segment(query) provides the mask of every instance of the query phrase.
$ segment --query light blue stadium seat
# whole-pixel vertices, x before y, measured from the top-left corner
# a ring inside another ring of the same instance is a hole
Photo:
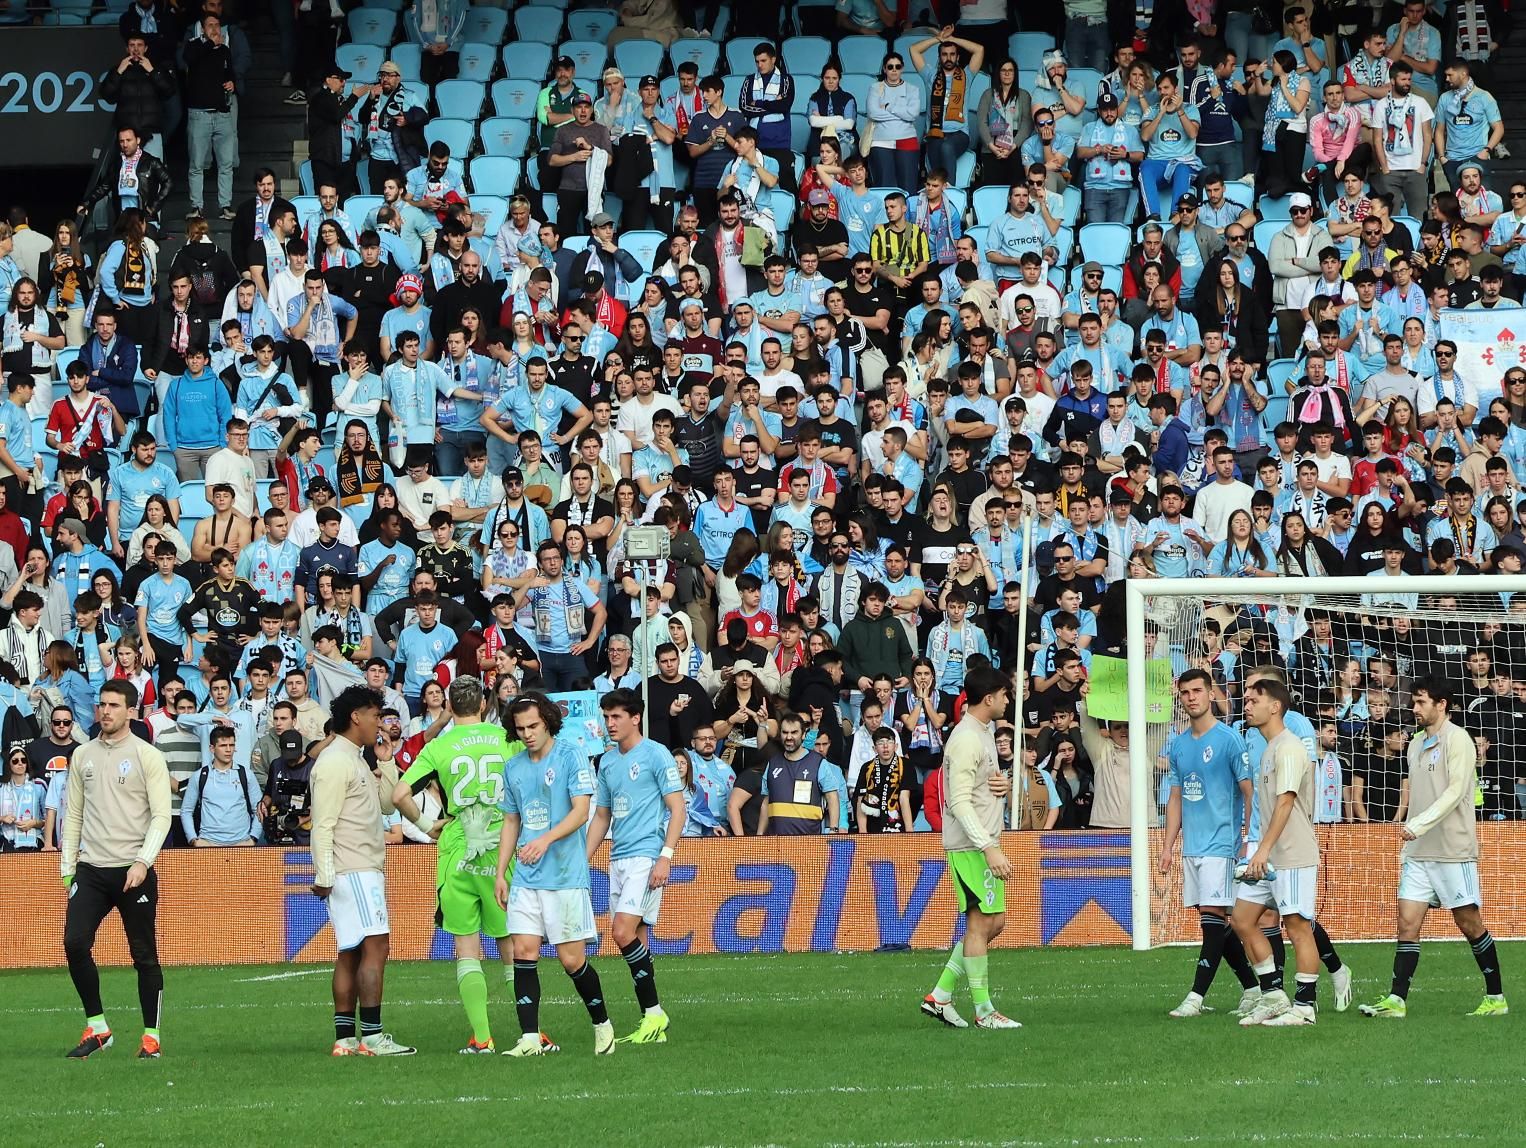
[[[1272,394],[1262,412],[1262,418],[1263,426],[1269,435],[1273,432],[1278,424],[1287,420],[1291,396],[1286,394]]]
[[[977,155],[973,149],[958,158],[954,180],[954,184],[961,188],[968,188],[973,180],[975,166],[977,161]]]
[[[311,160],[304,160],[299,169],[299,184],[304,195],[314,195],[316,190],[314,184],[313,169]]]
[[[792,114],[790,118],[791,128],[791,149],[797,153],[803,153],[809,141],[810,125],[807,116],[803,114]],[[797,155],[797,159],[802,157]]]
[[[516,118],[528,121],[534,119],[540,86],[537,81],[520,78],[505,78],[494,82],[491,88],[492,105],[496,115]]]
[[[557,50],[559,55],[566,55],[573,59],[576,65],[575,76],[587,85],[597,84],[602,75],[608,55],[608,45],[602,41],[568,39],[560,44]]]
[[[437,141],[443,141],[450,149],[453,156],[459,158],[464,157],[469,153],[476,129],[473,121],[469,119],[438,118],[428,121],[424,126],[424,137],[431,144]]]
[[[518,39],[540,42],[553,45],[560,41],[564,15],[561,9],[545,5],[532,5],[514,10],[514,26]]]
[[[728,72],[744,76],[753,74],[756,69],[753,57],[753,48],[759,41],[749,38],[741,38],[727,43],[725,47],[725,54]]]
[[[781,43],[781,56],[789,72],[795,79],[797,91],[804,87],[808,94],[814,90],[816,81],[831,55],[832,45],[826,38],[818,36],[794,36]]]
[[[387,54],[383,49],[375,45],[355,43],[347,43],[339,46],[336,51],[336,61],[339,67],[351,73],[353,77],[352,83],[370,84],[376,76],[378,67],[387,59]]]
[[[1105,268],[1109,266],[1122,266],[1132,245],[1131,231],[1126,225],[1117,223],[1091,223],[1080,227],[1080,246],[1083,260],[1100,262]]]
[[[495,237],[508,216],[508,202],[506,194],[482,194],[474,193],[471,197],[472,212],[484,216],[483,233],[489,237]]]
[[[398,66],[401,77],[405,82],[416,83],[420,81],[421,75],[422,47],[417,43],[405,41],[392,46],[390,54],[391,61]]]
[[[1255,205],[1263,220],[1272,220],[1286,222],[1291,220],[1289,196],[1278,197],[1258,196]]]
[[[615,62],[627,79],[627,87],[635,92],[642,75],[657,75],[661,70],[665,57],[663,46],[655,41],[630,39],[615,44],[613,52]]]
[[[1055,46],[1054,37],[1048,33],[1038,32],[1019,32],[1011,35],[1008,42],[1009,52],[1016,63],[1019,71],[1019,82],[1028,88],[1034,76],[1039,72],[1043,54]]]
[[[490,81],[498,63],[498,50],[496,44],[483,41],[474,41],[462,44],[459,50],[459,79],[485,84]]]
[[[486,85],[480,81],[465,79],[443,80],[434,87],[435,102],[440,118],[476,121],[482,113],[487,94]]]
[[[730,74],[722,78],[724,99],[728,107],[736,107],[740,101],[742,86],[747,76],[740,74]]]
[[[469,167],[469,177],[474,197],[479,194],[498,196],[510,196],[516,192],[522,172],[522,165],[518,158],[494,155],[483,155],[472,158]]]
[[[499,116],[486,119],[480,124],[479,133],[485,155],[518,159],[524,156],[529,149],[532,135],[532,125],[529,120],[512,117]]]
[[[1286,394],[1286,383],[1301,373],[1296,360],[1289,358],[1274,360],[1268,363],[1266,368],[1271,391],[1274,396]]]
[[[307,220],[318,213],[321,209],[321,204],[315,194],[306,194],[293,197],[290,201],[296,212],[299,226],[304,226]]]
[[[885,43],[877,38],[862,36],[846,36],[839,42],[837,53],[845,72],[864,73],[873,76],[878,76],[885,53]],[[911,62],[907,59],[908,76]]]
[[[990,185],[974,189],[973,197],[971,202],[975,220],[980,224],[988,225],[1001,216],[1006,210],[1008,187],[1004,185]]]
[[[381,195],[353,195],[344,202],[344,210],[357,227],[361,227],[371,212],[380,208],[385,202]]]
[[[516,40],[504,45],[501,56],[506,74],[510,79],[525,80],[540,83],[548,76],[552,55],[552,44],[526,40]]]
[[[782,190],[775,189],[769,193],[769,200],[775,220],[776,229],[785,234],[792,225],[798,201],[794,195]]]
[[[347,22],[351,40],[355,43],[375,45],[382,47],[390,46],[395,38],[398,19],[397,12],[363,6],[348,13]]]
[[[1082,202],[1082,193],[1080,188],[1067,186],[1062,195],[1062,209],[1058,217],[1063,226],[1073,228],[1077,225]]]
[[[463,40],[469,43],[489,44],[495,47],[503,42],[507,33],[508,15],[506,9],[483,6],[472,6],[467,11],[461,33]]]
[[[609,36],[618,24],[619,16],[615,10],[606,8],[570,9],[566,14],[566,25],[569,36],[575,39],[607,43]]]
[[[654,265],[654,257],[658,250],[665,247],[668,237],[665,232],[654,230],[637,230],[621,234],[618,238],[618,245],[633,256],[644,272],[649,271]]]
[[[1265,255],[1269,255],[1270,245],[1274,236],[1288,226],[1288,221],[1280,219],[1261,220],[1255,224],[1253,230],[1253,236],[1255,247]]]
[[[695,63],[701,78],[714,72],[718,61],[720,51],[717,43],[709,39],[686,38],[677,40],[669,47],[668,58],[675,71],[678,65],[686,61]]]

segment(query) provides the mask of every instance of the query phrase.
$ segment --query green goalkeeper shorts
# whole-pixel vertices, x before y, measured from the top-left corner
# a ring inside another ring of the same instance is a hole
[[[1005,913],[1005,900],[1004,881],[992,873],[983,850],[960,850],[947,853],[948,863],[961,914],[976,909],[987,916]]]
[[[495,886],[498,858],[497,848],[479,855],[469,861],[465,860],[465,842],[458,842],[455,848],[442,848],[439,854],[437,872],[437,907],[436,921],[446,932],[458,936],[482,934],[497,939],[507,937],[506,910],[498,905],[495,895]],[[513,878],[512,862],[505,876]]]

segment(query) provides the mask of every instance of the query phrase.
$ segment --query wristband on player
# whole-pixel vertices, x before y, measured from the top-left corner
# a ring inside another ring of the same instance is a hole
[[[674,848],[664,846],[660,851],[660,858],[670,860],[674,857]]]
[[[434,823],[434,819],[429,817],[426,813],[421,812],[420,816],[412,823],[422,832],[428,834],[433,830]]]

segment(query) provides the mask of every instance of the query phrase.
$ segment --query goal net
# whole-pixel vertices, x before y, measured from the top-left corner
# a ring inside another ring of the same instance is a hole
[[[1130,581],[1127,594],[1132,822],[1131,857],[1135,949],[1198,940],[1197,918],[1182,909],[1180,860],[1160,872],[1166,790],[1163,747],[1187,721],[1175,699],[1174,680],[1187,669],[1200,666],[1214,677],[1216,717],[1240,729],[1245,676],[1261,666],[1275,666],[1285,674],[1299,713],[1308,719],[1316,768],[1316,828],[1321,850],[1318,916],[1336,940],[1392,940],[1402,821],[1407,812],[1406,747],[1414,726],[1409,687],[1421,678],[1448,682],[1457,698],[1452,718],[1474,737],[1480,751],[1479,790],[1471,796],[1479,819],[1481,891],[1491,929],[1499,937],[1526,937],[1526,897],[1521,894],[1521,863],[1526,853],[1526,795],[1517,807],[1516,778],[1526,778],[1526,575],[1461,578],[1432,576],[1247,579],[1155,579]],[[1426,937],[1455,938],[1449,914],[1433,912],[1427,922]]]

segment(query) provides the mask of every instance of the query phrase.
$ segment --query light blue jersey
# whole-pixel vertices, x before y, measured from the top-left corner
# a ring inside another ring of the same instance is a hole
[[[457,634],[446,626],[438,623],[427,631],[417,624],[408,626],[399,634],[396,645],[396,665],[403,667],[403,693],[409,697],[419,696],[426,681],[434,680],[436,666],[456,644]]]
[[[602,754],[597,780],[596,807],[611,810],[611,860],[630,858],[657,858],[663,846],[669,817],[664,798],[682,789],[675,761],[670,752],[657,741],[644,738],[628,752],[613,748]]]
[[[1168,761],[1167,786],[1181,789],[1183,850],[1184,857],[1237,857],[1239,845],[1239,829],[1244,814],[1239,810],[1240,782],[1252,779],[1245,741],[1230,727],[1218,721],[1200,737],[1187,728],[1177,733],[1164,751]]]
[[[134,604],[135,608],[147,608],[147,630],[150,635],[172,644],[181,645],[186,641],[187,634],[179,619],[179,611],[192,597],[194,592],[189,582],[178,574],[173,574],[167,582],[160,574],[146,579],[140,585]]]
[[[363,577],[381,570],[366,596],[366,608],[369,613],[376,614],[406,595],[417,562],[416,553],[400,541],[389,547],[377,539],[365,544],[358,552],[357,573]],[[381,565],[389,556],[396,559],[382,570]]]
[[[140,468],[135,460],[115,468],[109,479],[108,501],[117,501],[119,505],[119,537],[125,542],[142,522],[148,498],[155,493],[173,501],[178,501],[181,495],[180,485],[175,470],[163,463],[156,461],[147,468]]]
[[[543,835],[569,815],[574,797],[594,795],[594,776],[582,752],[573,742],[556,739],[546,757],[537,763],[526,750],[511,757],[504,767],[505,795],[499,806],[504,813],[520,818],[519,844],[525,844]],[[588,890],[591,881],[586,856],[586,827],[580,826],[573,833],[549,846],[538,862],[519,860],[514,867],[512,885],[517,888],[545,890]]]
[[[1304,745],[1312,760],[1319,761],[1322,756],[1315,729],[1308,719],[1296,712],[1286,712],[1284,716],[1284,724]],[[1250,760],[1258,768],[1267,744],[1265,737],[1256,729],[1246,726],[1243,731],[1244,744]],[[1250,841],[1259,842],[1261,830],[1261,821],[1258,803],[1252,800]],[[1237,804],[1236,817],[1244,816]]]

